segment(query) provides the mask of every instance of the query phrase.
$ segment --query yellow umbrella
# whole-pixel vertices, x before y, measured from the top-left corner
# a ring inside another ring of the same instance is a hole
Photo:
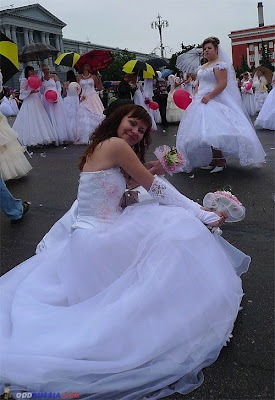
[[[0,33],[0,66],[3,77],[3,84],[5,83],[19,70],[18,53],[17,45],[2,33]]]
[[[73,67],[80,58],[80,56],[78,53],[72,52],[62,53],[55,61],[55,64],[60,65],[71,67]]]
[[[144,62],[137,60],[130,60],[124,65],[122,70],[127,73],[134,73],[134,72],[138,73],[138,71],[143,71],[152,75],[153,77],[155,74],[154,69],[148,64]]]

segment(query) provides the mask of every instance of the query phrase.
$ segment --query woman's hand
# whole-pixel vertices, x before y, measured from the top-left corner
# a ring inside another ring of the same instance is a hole
[[[35,89],[32,89],[30,93],[32,94],[33,93],[37,93],[39,91]]]
[[[167,173],[160,162],[161,161],[155,161],[154,165],[148,170],[154,175],[156,174],[157,175],[163,175],[167,174]]]
[[[86,98],[86,96],[84,94],[82,97],[81,95],[80,102],[81,102],[85,100]]]
[[[209,95],[205,95],[207,96],[203,96],[201,100],[202,103],[207,104],[211,99]]]
[[[221,227],[225,221],[227,217],[228,217],[226,213],[221,212],[217,211],[214,211],[214,213],[221,217],[220,219],[214,222],[207,224],[214,227]]]

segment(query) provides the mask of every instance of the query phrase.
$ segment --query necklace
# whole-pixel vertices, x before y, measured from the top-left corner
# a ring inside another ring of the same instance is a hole
[[[82,73],[82,77],[85,79],[89,79],[91,76],[90,72],[87,77],[86,75],[85,77]]]

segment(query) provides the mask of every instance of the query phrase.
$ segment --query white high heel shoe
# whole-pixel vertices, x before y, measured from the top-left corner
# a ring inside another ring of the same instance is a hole
[[[217,166],[213,169],[209,172],[211,173],[215,173],[220,172],[227,166],[225,165],[221,167]]]

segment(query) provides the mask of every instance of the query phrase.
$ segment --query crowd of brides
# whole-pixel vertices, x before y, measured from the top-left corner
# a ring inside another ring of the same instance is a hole
[[[44,65],[40,94],[29,87],[27,79],[34,72],[30,66],[26,68],[21,83],[20,95],[24,100],[14,127],[22,144],[29,145],[52,143],[60,144],[67,141],[90,142],[79,162],[80,177],[77,199],[70,210],[52,228],[37,247],[37,254],[0,278],[0,321],[0,352],[1,356],[0,393],[7,383],[15,397],[17,392],[76,392],[83,399],[94,400],[160,399],[176,392],[187,394],[203,383],[202,369],[214,362],[231,335],[243,295],[240,275],[248,270],[250,258],[218,235],[211,233],[207,227],[221,227],[230,214],[204,208],[184,196],[164,178],[166,170],[158,161],[145,163],[145,155],[150,145],[155,115],[146,111],[148,103],[140,100],[152,97],[152,81],[145,81],[142,89],[126,75],[122,92],[142,103],[121,105],[117,99],[116,107],[103,118],[103,108],[94,85],[96,77],[90,74],[88,64],[77,79],[82,89],[79,104],[68,95],[63,102],[60,95],[60,84],[56,75],[51,75],[48,66]],[[214,36],[203,40],[203,51],[207,62],[200,67],[196,77],[186,77],[185,81],[170,76],[171,92],[183,85],[192,91],[193,101],[182,114],[177,136],[177,148],[181,152],[184,171],[189,173],[195,166],[221,172],[230,156],[237,158],[242,166],[261,166],[265,160],[265,153],[248,116],[244,110],[233,67]],[[121,200],[127,187],[139,186],[138,191],[144,195],[139,204],[121,207]],[[157,94],[161,115],[168,96],[163,78],[159,78]],[[58,91],[57,103],[48,104],[43,96],[49,88]],[[79,117],[74,136],[70,136],[75,122],[75,114]],[[66,111],[74,115],[66,119]],[[63,86],[66,91],[69,81]]]

